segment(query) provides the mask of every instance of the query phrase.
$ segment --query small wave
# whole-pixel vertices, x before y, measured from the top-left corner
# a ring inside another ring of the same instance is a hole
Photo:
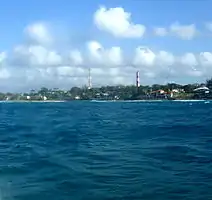
[[[91,101],[109,104],[97,104],[86,101],[79,105],[76,101],[62,104],[42,104],[36,103],[31,106],[24,106],[27,104],[18,104],[11,106],[1,106],[0,121],[0,159],[1,163],[0,168],[0,199],[70,199],[126,199],[156,199],[155,194],[158,194],[160,199],[211,199],[212,195],[210,188],[212,188],[211,153],[212,146],[211,121],[211,104],[193,103],[192,110],[187,103],[179,103],[172,101],[149,101],[145,100],[129,101],[115,101],[121,103],[108,103],[114,101],[95,100]],[[11,180],[11,188],[5,185]],[[12,198],[6,192],[12,192]],[[5,193],[1,197],[1,189]],[[180,198],[178,194],[183,194]]]
[[[151,102],[165,102],[168,100],[91,100],[91,102],[103,103],[114,102],[125,103],[129,103],[144,102],[148,102],[146,103]]]
[[[175,102],[204,102],[206,100],[172,100]]]

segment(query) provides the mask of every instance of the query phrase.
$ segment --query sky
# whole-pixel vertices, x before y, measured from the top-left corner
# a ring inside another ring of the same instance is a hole
[[[1,1],[0,24],[0,91],[4,92],[9,91],[26,91],[43,87],[69,89],[74,86],[88,86],[88,69],[91,68],[92,86],[113,85],[122,85],[135,84],[135,72],[140,71],[140,81],[142,85],[159,83],[164,84],[171,82],[184,84],[202,82],[212,77],[212,15],[211,11],[212,1],[208,0],[195,1],[185,0],[162,0],[94,0],[90,1],[74,0],[47,0],[43,1],[39,0],[20,1],[5,0]]]

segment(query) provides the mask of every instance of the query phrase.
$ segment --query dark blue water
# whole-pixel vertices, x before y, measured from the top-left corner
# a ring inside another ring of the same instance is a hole
[[[83,200],[130,199],[149,200],[188,199],[203,200],[212,199],[212,103],[196,102],[191,103],[187,102],[129,103],[105,103],[83,102],[79,101],[67,103],[0,103],[0,200],[6,200]]]

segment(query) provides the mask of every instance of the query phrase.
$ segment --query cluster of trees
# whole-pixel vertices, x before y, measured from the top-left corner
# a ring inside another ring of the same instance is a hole
[[[155,84],[151,86],[140,86],[139,91],[134,85],[130,86],[124,86],[120,85],[116,86],[105,86],[93,88],[89,90],[85,87],[79,88],[81,87],[72,87],[70,90],[66,91],[61,90],[57,88],[51,89],[50,89],[43,87],[39,90],[38,91],[32,90],[28,93],[19,94],[11,93],[0,93],[0,100],[4,100],[8,97],[12,100],[19,100],[26,99],[26,95],[31,97],[31,99],[38,100],[45,96],[50,100],[68,100],[75,99],[77,95],[78,96],[82,99],[93,99],[99,97],[105,97],[113,99],[113,98],[118,97],[120,98],[118,99],[126,99],[135,98],[140,95],[146,95],[152,92],[160,89],[165,91],[168,92],[174,89],[179,89],[183,90],[185,94],[192,94],[194,89],[198,87],[203,85],[208,87],[208,88],[212,90],[212,79],[208,79],[205,84],[192,84],[182,85],[174,83],[170,83],[165,85]]]

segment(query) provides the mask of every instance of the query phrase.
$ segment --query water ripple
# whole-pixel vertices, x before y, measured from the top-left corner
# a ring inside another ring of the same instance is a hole
[[[104,199],[123,200],[134,199],[153,200],[178,199],[201,200],[212,199],[212,153],[211,116],[212,106],[203,102],[192,102],[192,106],[187,102],[139,102],[129,103],[122,102],[108,103],[80,102],[66,103],[25,103],[21,104],[15,103],[8,104],[4,103],[0,104],[0,178],[0,199],[35,200],[39,199],[64,200]]]

